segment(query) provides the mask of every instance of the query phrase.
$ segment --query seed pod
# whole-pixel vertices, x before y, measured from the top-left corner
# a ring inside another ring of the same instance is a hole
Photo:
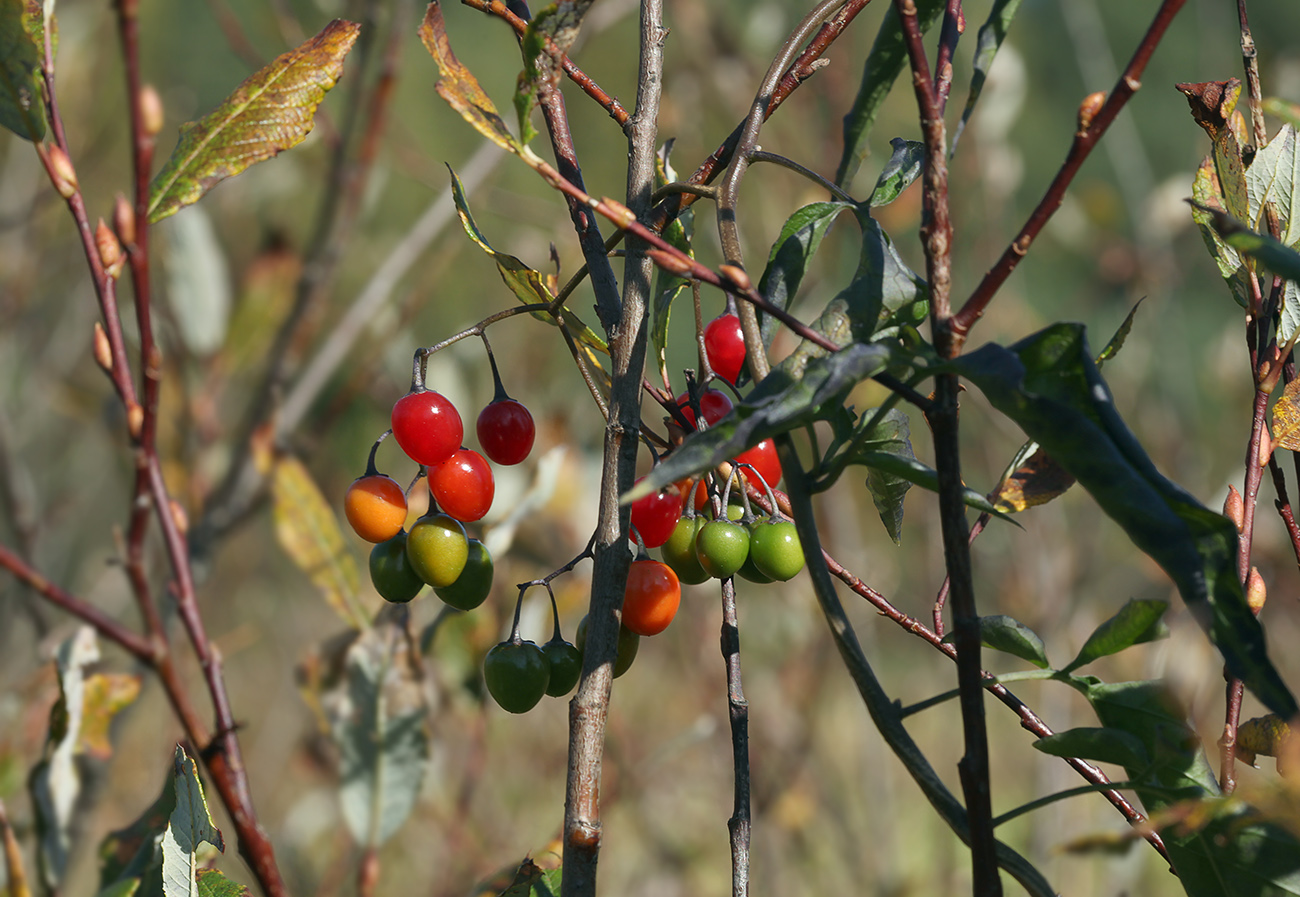
[[[1239,535],[1244,527],[1244,506],[1242,496],[1233,485],[1230,485],[1228,494],[1224,502],[1223,513],[1236,525]]]
[[[1246,592],[1247,603],[1256,615],[1260,613],[1266,601],[1266,585],[1257,568],[1252,566],[1249,574]]]
[[[116,279],[120,274],[125,262],[125,254],[117,237],[101,218],[97,224],[95,235],[95,241],[102,265],[109,277]]]
[[[164,113],[162,101],[156,89],[152,85],[146,84],[141,87],[139,98],[142,124],[145,134],[150,137],[156,136],[162,129],[164,122]]]
[[[57,192],[65,199],[71,198],[79,189],[78,179],[75,170],[69,157],[58,145],[51,145],[48,151],[48,155],[53,183]]]
[[[1101,109],[1107,97],[1105,92],[1095,92],[1085,97],[1079,106],[1077,115],[1078,133],[1082,134],[1087,131],[1096,115]]]

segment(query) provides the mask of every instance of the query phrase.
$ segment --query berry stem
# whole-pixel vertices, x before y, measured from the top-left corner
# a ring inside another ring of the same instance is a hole
[[[494,395],[493,402],[511,400],[504,387],[490,343],[484,329],[480,329],[478,334],[483,343],[489,362],[494,383]]]

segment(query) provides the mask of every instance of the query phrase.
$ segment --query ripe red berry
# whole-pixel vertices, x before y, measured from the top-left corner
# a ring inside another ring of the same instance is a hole
[[[738,463],[751,465],[769,486],[775,487],[782,477],[782,471],[776,448],[771,439],[764,439],[753,447],[739,454],[735,459]],[[747,476],[752,472],[742,468],[742,474]],[[754,484],[761,488],[761,484]]]
[[[430,466],[440,464],[462,445],[463,437],[463,425],[459,414],[452,403],[436,391],[426,389],[409,393],[395,403],[391,417],[393,434],[399,445],[410,458],[418,463]]]
[[[674,486],[646,496],[633,502],[631,506],[631,523],[636,529],[647,548],[661,546],[669,538],[682,514],[683,501],[680,493]]]
[[[481,411],[476,424],[476,433],[485,455],[493,462],[506,466],[520,463],[527,457],[533,445],[535,436],[535,426],[532,416],[525,406],[513,399],[506,398],[493,401]]]
[[[700,394],[700,407],[705,420],[711,427],[732,410],[733,404],[727,394],[719,390],[707,389]],[[696,417],[690,402],[688,393],[683,393],[676,397],[677,404],[692,427],[696,427]]]
[[[742,331],[738,317],[730,314],[723,314],[706,325],[704,334],[705,352],[710,366],[717,375],[734,385],[744,364],[746,353]]]
[[[441,464],[429,470],[429,487],[436,502],[446,514],[462,522],[471,522],[481,519],[490,509],[494,495],[494,480],[490,465],[483,457],[473,450],[460,448]]]

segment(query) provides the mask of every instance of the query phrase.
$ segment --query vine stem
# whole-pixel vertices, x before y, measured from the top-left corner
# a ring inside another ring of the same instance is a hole
[[[601,843],[600,776],[622,600],[631,559],[627,546],[630,511],[618,498],[633,485],[639,444],[640,397],[647,343],[647,322],[653,265],[642,240],[628,240],[620,316],[611,333],[610,348],[613,369],[605,436],[586,651],[577,694],[570,703],[568,764],[563,836],[563,897],[595,897],[597,867]],[[654,183],[655,147],[663,63],[662,0],[642,0],[640,11],[640,43],[636,107],[625,128],[628,142],[627,207],[633,216],[648,210]]]

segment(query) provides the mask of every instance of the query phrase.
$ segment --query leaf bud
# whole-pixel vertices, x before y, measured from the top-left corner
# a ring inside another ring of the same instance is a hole
[[[1098,91],[1085,97],[1078,108],[1077,119],[1077,131],[1081,134],[1087,131],[1096,115],[1102,109],[1107,97],[1106,93]]]
[[[117,237],[101,218],[98,222],[95,233],[95,242],[101,262],[108,276],[114,279],[119,277],[125,262],[125,254]]]
[[[636,216],[630,209],[621,203],[608,197],[601,197],[601,203],[606,209],[611,221],[621,229],[626,229],[636,222]]]
[[[80,189],[76,173],[71,161],[67,154],[58,145],[51,145],[48,150],[48,157],[51,177],[56,190],[65,200],[70,198]]]
[[[1223,512],[1235,525],[1240,535],[1244,525],[1244,503],[1241,495],[1233,485],[1229,485],[1229,491],[1224,503]]]
[[[123,194],[119,193],[115,200],[113,216],[114,228],[120,241],[127,246],[134,246],[137,241],[136,220],[134,206]]]
[[[127,416],[128,430],[131,437],[134,441],[139,441],[142,435],[144,419],[144,408],[137,402],[131,402],[127,408]]]
[[[1257,568],[1252,566],[1248,579],[1246,593],[1247,602],[1253,612],[1258,616],[1266,601],[1266,588],[1265,583]]]
[[[107,335],[101,323],[96,321],[94,325],[93,338],[93,355],[97,364],[107,373],[111,374],[114,367],[111,348]]]
[[[689,276],[692,270],[692,266],[689,261],[669,252],[655,248],[647,249],[647,255],[656,265],[672,274],[684,277]]]
[[[721,264],[718,269],[737,289],[747,292],[752,288],[752,282],[744,269],[734,265],[728,264]]]
[[[169,499],[170,514],[179,533],[183,536],[187,534],[189,525],[188,516],[182,505],[174,498]]]
[[[156,136],[162,129],[164,122],[164,113],[162,101],[156,89],[151,84],[145,84],[140,88],[139,98],[141,122],[145,134],[150,137]]]

